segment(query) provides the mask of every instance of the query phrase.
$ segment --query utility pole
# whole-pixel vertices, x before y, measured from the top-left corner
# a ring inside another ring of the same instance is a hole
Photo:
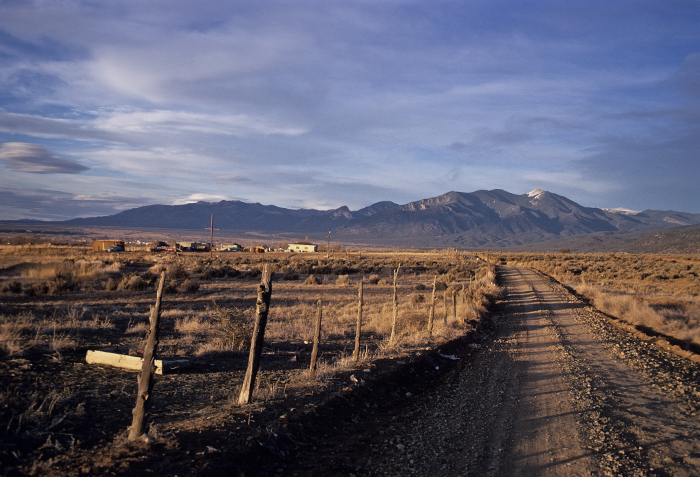
[[[327,250],[327,258],[330,258],[330,245],[331,231],[329,227],[328,231],[328,235]]]
[[[219,230],[218,228],[216,229],[213,226],[213,213],[211,216],[211,224],[209,228],[205,228],[205,230],[209,230],[211,231],[210,240],[210,259],[214,258],[213,257],[213,231],[215,230]]]

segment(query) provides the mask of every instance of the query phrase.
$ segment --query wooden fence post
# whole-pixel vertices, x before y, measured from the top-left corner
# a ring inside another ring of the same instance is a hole
[[[317,303],[317,317],[314,335],[312,354],[311,355],[310,372],[313,374],[315,371],[317,366],[317,362],[319,343],[321,331],[322,313],[322,302],[320,298]]]
[[[361,280],[358,287],[358,311],[356,329],[355,344],[355,348],[353,354],[353,359],[356,363],[359,359],[360,345],[361,327],[362,323],[363,299],[363,281]]]
[[[453,309],[453,321],[457,322],[457,291],[455,288],[452,293]]]
[[[466,319],[466,314],[464,311],[466,309],[467,299],[467,293],[465,290],[465,286],[466,285],[462,284],[461,296],[461,300],[463,311],[463,312],[461,318],[461,323],[465,325]]]
[[[271,266],[267,262],[263,268],[262,278],[258,288],[258,294],[256,306],[256,315],[253,332],[251,339],[251,345],[248,366],[239,398],[238,403],[242,405],[249,403],[251,399],[259,366],[260,358],[264,341],[264,335],[269,309],[272,290],[271,282],[272,278]]]
[[[443,291],[443,299],[444,309],[443,318],[444,324],[447,324],[448,318],[448,313],[447,294],[447,289]]]
[[[393,344],[395,340],[397,322],[398,320],[398,308],[397,285],[397,279],[401,265],[399,263],[398,268],[394,270],[393,295],[393,317],[391,331],[390,339],[390,343]]]
[[[435,310],[435,297],[437,278],[437,274],[434,278],[434,280],[431,298],[431,303],[429,315],[428,326],[428,338],[430,339],[432,336],[432,332],[434,320]]]
[[[133,441],[142,436],[145,432],[148,416],[152,402],[152,391],[154,382],[155,366],[155,361],[158,343],[159,333],[159,325],[161,310],[161,304],[165,278],[165,271],[162,271],[158,287],[155,306],[150,307],[150,328],[143,355],[142,370],[138,379],[138,387],[136,405],[132,412],[133,418],[128,438],[129,441]]]

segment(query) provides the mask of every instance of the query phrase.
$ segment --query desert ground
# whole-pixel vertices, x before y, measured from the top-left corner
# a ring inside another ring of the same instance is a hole
[[[210,260],[208,253],[159,254],[94,252],[84,247],[17,247],[6,247],[2,256],[2,331],[3,417],[2,466],[8,474],[66,474],[116,471],[142,465],[150,452],[124,441],[136,395],[137,373],[122,369],[86,364],[86,352],[93,349],[138,356],[142,351],[159,273],[166,272],[158,359],[186,359],[188,367],[157,378],[148,438],[154,445],[178,448],[185,455],[200,453],[181,448],[177,441],[191,443],[190,433],[209,435],[212,450],[221,448],[220,429],[226,428],[246,445],[275,434],[267,419],[293,418],[294,410],[304,416],[336,393],[349,392],[385,368],[445,344],[477,328],[500,289],[494,283],[493,269],[480,259],[451,251],[419,254],[383,253],[298,254],[284,253],[222,253]],[[274,266],[273,293],[260,370],[252,405],[237,406],[238,393],[247,364],[251,324],[255,309],[256,291],[264,262]],[[308,371],[319,298],[323,308],[320,363],[315,374]],[[358,283],[363,282],[363,321],[359,362],[352,361],[358,306]],[[397,268],[398,319],[396,340],[389,344],[393,307],[393,276]],[[435,323],[429,339],[427,325],[433,284],[437,276]]]
[[[0,251],[1,401],[0,467],[5,475],[394,475],[699,475],[700,471],[700,371],[698,355],[698,280],[700,257],[663,255],[466,253],[449,250],[425,252],[345,252],[306,254],[193,253],[96,253],[83,246],[45,247],[7,246]],[[85,362],[88,349],[138,356],[143,351],[156,282],[163,271],[166,275],[158,358],[187,360],[181,368],[156,377],[148,433],[134,443],[127,440],[139,373]],[[260,270],[265,262],[274,268],[270,314],[255,392],[251,404],[237,404],[247,357]],[[309,365],[319,298],[323,313],[320,366],[311,374]],[[363,320],[359,361],[353,361],[359,282],[363,282]],[[393,317],[393,278],[397,268],[398,332],[394,342],[388,341]],[[436,276],[434,327],[429,337],[427,326]]]

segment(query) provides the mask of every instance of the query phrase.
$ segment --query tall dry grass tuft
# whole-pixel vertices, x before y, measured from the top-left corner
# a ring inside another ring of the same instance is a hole
[[[150,267],[149,271],[155,275],[159,275],[163,272],[161,271],[167,270],[167,265],[163,263],[156,263],[156,264],[151,267]]]
[[[367,323],[365,327],[366,332],[376,334],[388,336],[391,330],[391,326],[393,318],[393,305],[387,301],[386,303],[374,303],[366,305],[366,309],[365,314]]]
[[[297,371],[289,380],[287,384],[287,388],[294,389],[302,389],[312,387],[318,388],[327,385],[339,373],[349,371],[369,362],[372,358],[371,353],[365,351],[357,365],[350,355],[343,354],[330,360],[322,358],[318,360],[317,365],[314,371],[307,369]]]
[[[0,350],[4,355],[12,357],[15,356],[21,356],[30,346],[24,336],[30,329],[23,321],[14,317],[9,317],[6,315],[0,315]]]
[[[234,307],[230,308],[225,308],[220,306],[214,301],[212,301],[212,311],[211,318],[214,323],[209,323],[213,337],[198,348],[194,355],[202,356],[207,354],[221,352],[242,351],[249,348],[252,337],[252,312],[249,313],[242,309]]]
[[[184,318],[181,318],[176,321],[175,326],[176,331],[183,333],[207,333],[213,329],[212,322],[201,317],[191,315]]]
[[[130,320],[125,333],[128,334],[145,334],[150,328],[150,323],[143,321],[134,323]]]
[[[53,332],[49,339],[48,344],[50,350],[55,352],[59,352],[67,349],[71,349],[75,347],[76,343],[69,332],[59,332],[56,325],[54,325]]]
[[[274,401],[286,397],[286,390],[287,386],[285,383],[281,383],[277,381],[273,382],[269,382],[263,377],[257,380],[253,393],[253,399],[256,401]]]
[[[56,352],[74,348],[77,344],[74,338],[75,332],[81,328],[95,326],[95,319],[82,319],[85,313],[74,307],[68,307],[67,312],[62,314],[55,313],[52,318],[37,319],[32,312],[24,312],[14,316],[6,315],[0,315],[0,353],[9,356],[20,356],[31,350],[47,351]],[[98,323],[103,327],[102,322],[98,318]]]

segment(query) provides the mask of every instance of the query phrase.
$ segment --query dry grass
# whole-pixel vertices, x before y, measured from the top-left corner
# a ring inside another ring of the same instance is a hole
[[[32,279],[45,280],[50,280],[62,275],[65,276],[70,274],[76,277],[93,277],[107,271],[119,270],[119,263],[113,264],[106,264],[98,260],[88,260],[82,259],[74,260],[69,259],[58,262],[40,263],[26,266],[22,271],[21,276]]]
[[[75,348],[76,342],[68,332],[61,332],[57,331],[57,327],[55,325],[52,333],[48,342],[48,346],[51,351],[58,352],[68,349]]]
[[[0,349],[2,353],[10,357],[19,356],[23,354],[25,350],[29,349],[32,345],[29,339],[27,339],[26,334],[30,329],[27,325],[25,320],[21,318],[17,319],[4,315],[0,315]]]
[[[106,332],[112,337],[102,345],[92,342],[91,347],[105,346],[116,340],[138,350],[148,329],[148,308],[154,297],[154,286],[160,271],[167,273],[166,307],[163,312],[160,349],[175,355],[203,357],[232,353],[245,354],[249,346],[253,320],[255,291],[264,261],[272,264],[275,274],[272,303],[265,338],[268,343],[303,343],[312,341],[317,301],[321,297],[323,304],[322,342],[338,350],[322,358],[320,369],[313,380],[355,364],[341,350],[353,341],[358,310],[357,285],[362,280],[365,285],[363,312],[363,362],[385,353],[395,355],[412,348],[425,346],[428,341],[427,327],[433,278],[437,275],[441,286],[451,285],[459,296],[456,320],[451,310],[443,321],[443,308],[452,306],[451,297],[446,304],[442,292],[437,293],[432,342],[437,343],[459,336],[479,320],[497,293],[492,272],[479,262],[457,253],[365,253],[362,257],[349,255],[327,259],[321,254],[275,255],[227,254],[212,260],[203,254],[157,255],[134,253],[111,256],[83,251],[80,256],[61,255],[50,249],[43,255],[36,251],[29,255],[0,257],[0,265],[12,268],[3,278],[20,280],[22,292],[33,282],[47,288],[21,300],[35,300],[46,294],[61,296],[53,308],[49,307],[38,314],[5,314],[0,317],[1,350],[12,357],[35,351],[54,353],[85,345],[87,338]],[[398,337],[390,347],[386,345],[392,322],[392,273],[400,264]]]
[[[310,340],[313,334],[314,328],[314,318],[316,315],[316,301],[287,300],[286,301],[278,302],[271,306],[269,317],[269,323],[266,331],[266,335],[270,340],[279,341],[291,341]],[[327,309],[325,313],[325,325],[322,329],[322,332],[326,332],[332,325],[335,320]]]
[[[195,356],[204,356],[211,353],[234,352],[249,349],[252,332],[252,323],[251,314],[240,308],[234,307],[221,307],[213,300],[210,315],[205,319],[193,319],[191,323],[199,323],[199,328],[189,331],[207,335],[195,351]]]
[[[95,256],[80,255],[76,257],[69,257],[64,253],[61,257],[53,254],[43,255],[38,251],[28,256],[16,257],[0,256],[0,270],[6,278],[0,282],[0,292],[7,293],[23,293],[30,296],[41,294],[48,294],[53,295],[85,288],[92,288],[99,280],[119,275],[122,265],[119,261],[103,258],[99,259]]]
[[[159,358],[188,358],[196,364],[196,372],[159,378],[157,392],[164,412],[156,417],[166,436],[238,407],[236,400],[246,364],[260,272],[266,262],[273,266],[273,292],[253,407],[282,406],[278,400],[292,395],[310,401],[321,387],[358,385],[377,359],[406,356],[464,334],[481,317],[490,298],[478,294],[489,291],[486,266],[459,254],[421,253],[401,254],[371,253],[326,258],[324,254],[226,254],[210,259],[207,254],[154,255],[137,252],[114,256],[75,248],[66,250],[26,251],[14,256],[0,254],[0,288],[16,280],[19,292],[9,290],[0,297],[0,363],[10,370],[7,387],[0,390],[0,408],[4,421],[4,444],[22,445],[22,472],[39,475],[54,472],[50,465],[74,451],[92,453],[114,439],[127,425],[137,376],[84,364],[85,349],[103,349],[135,356],[143,347],[158,274],[166,270],[169,293],[164,294],[158,350]],[[446,322],[442,321],[444,305],[442,291],[437,292],[437,309],[432,341],[426,331],[432,285],[436,274],[442,287],[459,290],[457,319],[450,312]],[[318,298],[324,305],[319,362],[315,373],[307,372]],[[401,264],[398,286],[399,306],[398,337],[390,347],[387,342],[391,327],[393,286],[385,284]],[[352,360],[358,307],[358,282],[364,282],[363,328],[359,361]],[[185,280],[196,282],[200,287],[185,294]],[[37,273],[31,276],[21,271],[27,262]],[[320,284],[304,285],[310,274],[319,279]],[[27,289],[35,285],[39,287],[32,295]],[[418,290],[424,300],[414,300]]]
[[[141,321],[134,323],[130,322],[125,331],[125,333],[130,334],[145,334],[150,328],[150,324],[146,321]]]
[[[203,317],[191,315],[190,316],[176,320],[175,327],[176,331],[183,333],[201,334],[210,332],[213,329],[212,322]]]
[[[87,315],[85,309],[70,305],[63,309],[55,310],[52,316],[38,319],[33,312],[24,312],[17,315],[0,315],[0,349],[6,356],[21,356],[30,351],[44,351],[57,352],[72,349],[77,345],[76,334],[84,330],[98,330],[113,329],[114,325],[110,320],[92,315]]]
[[[664,334],[700,344],[700,256],[690,255],[581,254],[564,253],[554,254],[524,254],[495,254],[498,260],[530,267],[552,276],[589,298],[597,308],[611,315],[635,325],[642,325]]]
[[[595,307],[611,315],[635,325],[642,325],[667,335],[684,340],[688,340],[700,344],[700,303],[665,300],[645,300],[637,296],[621,292],[611,292],[585,283],[577,287],[577,291],[592,300]],[[653,301],[658,305],[652,305]]]
[[[75,392],[67,387],[57,385],[46,392],[35,391],[28,394],[20,394],[15,390],[6,389],[0,392],[0,405],[5,409],[15,410],[4,425],[5,436],[16,440],[29,439],[35,442],[42,443],[38,451],[58,456],[42,462],[34,461],[28,475],[43,475],[48,472],[52,464],[63,456],[74,452],[76,444],[76,438],[63,439],[64,443],[60,443],[55,433],[62,423],[71,421],[84,415],[84,403],[75,404]]]
[[[351,354],[343,353],[330,359],[320,359],[317,363],[316,369],[312,373],[309,369],[297,370],[284,386],[284,391],[297,392],[310,388],[322,388],[331,382],[338,373],[346,372],[354,370],[358,370],[357,374],[360,378],[355,378],[358,382],[361,377],[361,369],[367,366],[375,359],[385,354],[379,351],[373,353],[365,348],[361,352],[357,363],[353,360]]]
[[[255,388],[253,392],[253,400],[258,401],[272,401],[286,397],[286,390],[287,386],[286,383],[274,382],[267,382],[263,379],[257,380]]]

